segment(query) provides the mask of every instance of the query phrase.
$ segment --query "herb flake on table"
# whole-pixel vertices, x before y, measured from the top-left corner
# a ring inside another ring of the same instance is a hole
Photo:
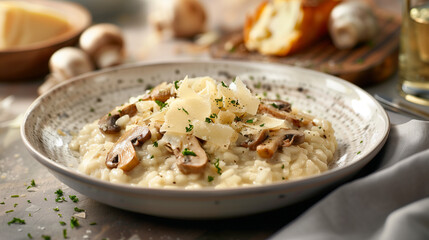
[[[97,225],[97,223],[96,222],[92,222],[88,225]]]
[[[57,212],[59,211],[59,208],[57,207],[52,209]]]
[[[30,185],[26,188],[28,189],[32,187],[36,187],[36,183],[35,183],[34,179],[32,179]]]
[[[5,204],[4,200],[3,202],[0,202],[1,205],[4,205]]]
[[[74,211],[79,212],[83,212],[86,210],[82,209],[81,209],[77,207],[76,208],[75,206]]]
[[[72,216],[70,220],[70,227],[73,228],[71,229],[76,228],[80,226],[78,219]]]
[[[67,229],[63,229],[63,238],[66,239],[68,238],[67,233]]]
[[[9,210],[4,213],[7,213],[14,212],[14,210]]]
[[[15,203],[14,206],[14,208],[19,204]]]
[[[29,200],[26,201],[29,203],[31,203],[31,201]]]
[[[51,237],[48,235],[42,235],[41,237],[45,240],[51,240]]]
[[[8,225],[15,224],[25,224],[25,220],[18,218],[14,217],[12,220],[7,223]]]
[[[19,195],[11,195],[11,198],[19,198]]]
[[[63,221],[59,221],[60,225],[65,226],[67,224]]]
[[[71,200],[75,203],[76,203],[80,200],[75,196],[77,195],[69,195],[70,200]]]
[[[29,233],[28,232],[27,236],[29,239],[33,239],[32,235]]]

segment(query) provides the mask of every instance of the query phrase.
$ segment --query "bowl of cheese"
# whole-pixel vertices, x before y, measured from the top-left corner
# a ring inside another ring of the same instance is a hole
[[[36,0],[38,1],[4,1],[0,2],[0,70],[0,81],[10,81],[34,79],[42,76],[48,72],[48,62],[51,55],[60,48],[76,44],[79,36],[91,23],[91,15],[87,10],[78,4],[62,1],[58,1]]]

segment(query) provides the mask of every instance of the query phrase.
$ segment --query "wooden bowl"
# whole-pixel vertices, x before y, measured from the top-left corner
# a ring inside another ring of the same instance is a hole
[[[91,15],[87,9],[75,3],[62,1],[36,0],[30,2],[34,4],[39,4],[45,7],[51,8],[63,16],[71,25],[71,30],[57,37],[51,38],[41,42],[36,43],[23,47],[19,47],[0,50],[0,81],[12,81],[29,80],[41,77],[48,73],[48,63],[51,56],[55,51],[63,47],[76,45],[80,35],[91,23]]]

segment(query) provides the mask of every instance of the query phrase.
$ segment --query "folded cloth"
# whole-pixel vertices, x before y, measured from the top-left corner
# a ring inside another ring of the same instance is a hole
[[[401,239],[429,239],[429,122],[413,120],[400,125],[393,125],[387,141],[381,152],[372,160],[378,162],[375,171],[365,176],[349,182],[336,189],[309,209],[297,219],[284,227],[270,239],[327,239],[332,240],[339,239],[356,240],[369,239],[384,239],[388,240]]]

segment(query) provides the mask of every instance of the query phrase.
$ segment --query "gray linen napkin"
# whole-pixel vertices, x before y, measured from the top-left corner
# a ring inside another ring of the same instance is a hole
[[[429,122],[413,120],[400,125],[393,125],[388,139],[385,146],[373,161],[380,161],[376,171],[368,175],[345,184],[338,188],[316,204],[294,221],[284,227],[270,239],[327,239],[331,240],[338,239],[384,239],[388,240],[401,239],[429,239]]]

